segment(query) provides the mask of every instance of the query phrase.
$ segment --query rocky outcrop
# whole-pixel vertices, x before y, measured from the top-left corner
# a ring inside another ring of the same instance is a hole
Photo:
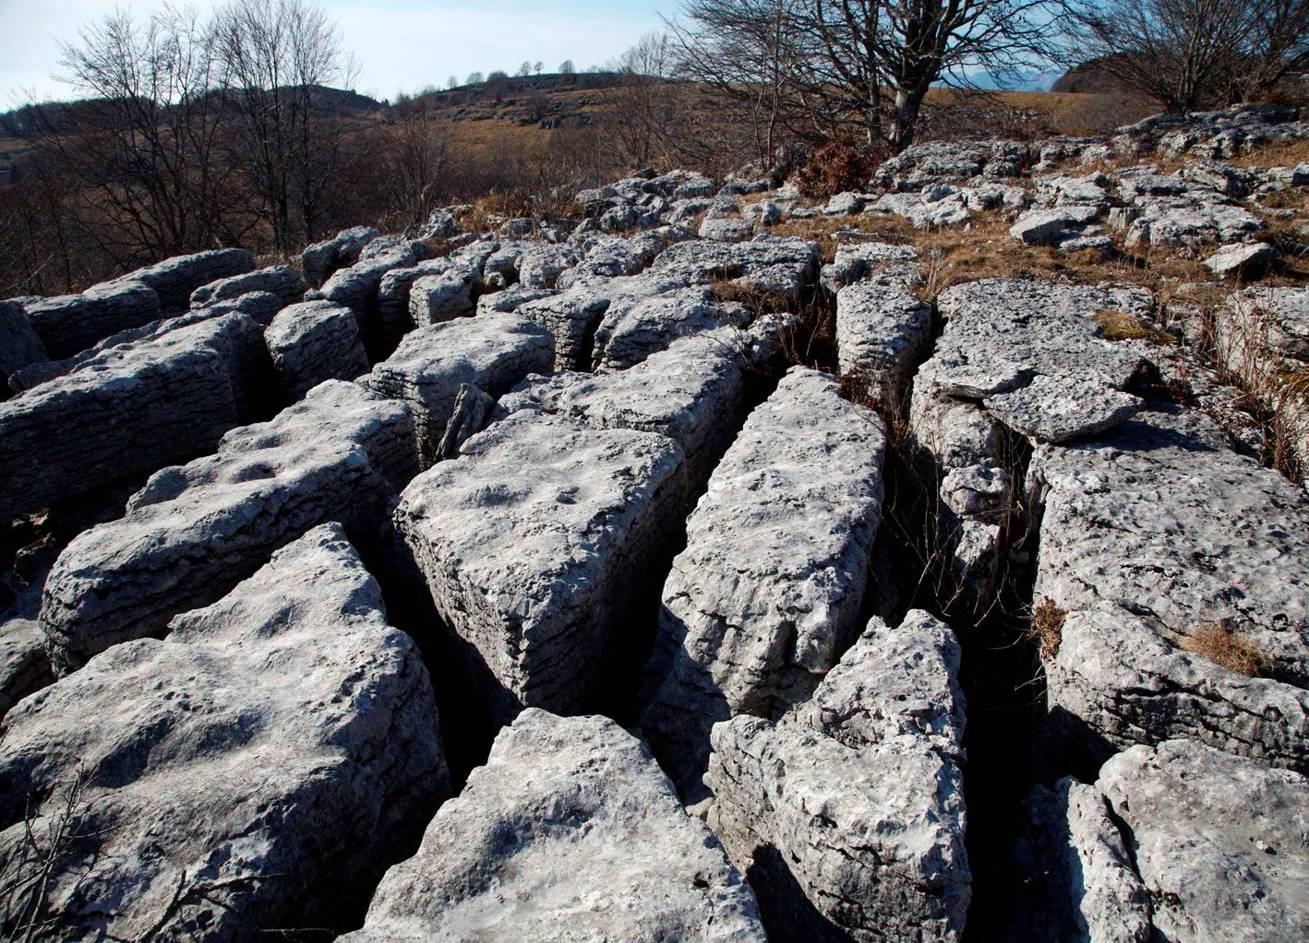
[[[664,585],[655,651],[645,671],[641,727],[685,798],[696,795],[707,758],[711,725],[741,713],[775,719],[793,704],[809,695],[858,632],[857,620],[869,575],[871,550],[881,519],[884,429],[877,415],[840,398],[832,377],[795,367],[765,403],[753,411],[709,481],[708,490],[687,521],[687,541]]]
[[[413,412],[420,454],[429,465],[452,414],[461,385],[471,385],[496,398],[532,372],[548,373],[552,364],[551,337],[546,331],[528,319],[512,314],[464,318],[420,328],[409,334],[389,359],[377,364],[364,383],[376,393],[405,401]]]
[[[655,276],[679,278],[686,284],[706,284],[718,281],[728,281],[739,287],[798,301],[802,290],[812,283],[818,272],[819,254],[817,245],[809,240],[764,234],[748,241],[729,244],[701,240],[676,243],[661,253],[650,269]]]
[[[951,941],[961,937],[970,897],[971,877],[966,849],[962,762],[965,707],[958,681],[960,648],[948,626],[916,609],[895,629],[876,619],[819,685],[812,698],[776,721],[742,715],[716,725],[706,783],[715,796],[709,822],[736,865],[750,876],[770,931],[786,939],[821,939]]]
[[[415,246],[408,242],[382,244],[382,239],[372,240],[367,248],[381,245],[375,253],[362,252],[359,260],[347,267],[338,269],[319,288],[306,293],[306,300],[323,299],[351,309],[354,313],[366,348],[376,357],[385,350],[379,293],[382,280],[387,273],[395,269],[413,266],[419,259]]]
[[[207,307],[223,301],[233,300],[251,292],[266,292],[277,296],[283,306],[300,302],[306,289],[306,283],[300,273],[289,266],[278,265],[220,279],[198,287],[190,294],[190,307],[195,308]]]
[[[696,286],[648,296],[635,292],[615,298],[607,307],[595,331],[591,359],[594,368],[620,370],[634,366],[655,352],[662,350],[677,338],[721,327],[746,327],[752,319],[751,313],[741,304],[717,302],[711,288]]]
[[[236,248],[210,250],[192,254],[172,257],[129,273],[117,281],[124,283],[140,283],[152,289],[158,297],[160,308],[167,313],[187,309],[193,291],[214,281],[251,272],[254,267],[254,255],[247,250]]]
[[[743,368],[749,363],[748,338],[740,332],[723,330],[682,338],[628,370],[602,374],[565,373],[527,379],[500,403],[506,411],[528,408],[578,419],[596,428],[633,429],[660,433],[675,440],[684,452],[691,495],[697,495],[739,428],[744,396]]]
[[[875,242],[842,242],[837,245],[833,262],[823,267],[821,277],[822,286],[835,295],[843,287],[865,279],[880,284],[898,283],[907,286],[915,285],[921,277],[917,253],[912,247]]]
[[[1027,166],[1032,156],[1026,143],[1011,141],[985,142],[934,142],[914,144],[879,166],[876,181],[892,190],[915,191],[946,182],[967,180],[977,176],[996,178],[1017,176]]]
[[[173,614],[212,602],[263,565],[274,550],[325,521],[340,521],[355,535],[368,536],[385,517],[386,505],[417,469],[411,416],[403,404],[382,399],[351,383],[328,381],[268,422],[238,428],[224,436],[214,455],[158,472],[130,499],[125,516],[82,533],[62,552],[45,586],[41,623],[56,671],[67,673],[112,644],[165,632]]]
[[[349,309],[326,301],[313,301],[293,305],[283,310],[265,330],[265,340],[285,393],[294,401],[325,380],[333,379],[351,380],[369,372],[369,366],[353,312]]]
[[[42,299],[26,304],[27,315],[48,356],[56,360],[69,357],[114,333],[147,324],[160,318],[160,299],[154,291],[143,283],[120,281],[92,287],[83,293]]]
[[[360,226],[344,230],[332,238],[306,247],[301,256],[303,276],[309,286],[315,288],[321,287],[336,270],[354,264],[366,245],[378,237],[378,231],[372,227]]]
[[[41,591],[45,576],[43,574],[18,594],[13,606],[0,613],[0,720],[21,699],[53,682],[54,678],[38,619],[41,600]]]
[[[1192,411],[1145,412],[1103,436],[1072,447],[1038,447],[1030,462],[1029,487],[1042,522],[1034,596],[1066,613],[1058,638],[1043,651],[1050,709],[1061,756],[1072,758],[1076,743],[1093,763],[1113,749],[1185,736],[1277,766],[1309,770],[1309,598],[1305,562],[1309,557],[1309,500],[1283,476],[1229,450],[1213,422]]]
[[[164,334],[158,338],[105,351],[80,366],[73,373],[0,404],[0,521],[42,508],[58,500],[82,496],[212,448],[226,430],[250,417],[249,393],[267,356],[258,326],[243,315],[229,315]]]
[[[13,709],[5,721],[5,751],[0,763],[0,857],[10,878],[42,877],[49,938],[241,940],[266,930],[351,920],[360,894],[398,853],[412,848],[411,836],[449,789],[431,684],[414,642],[387,624],[381,593],[337,524],[314,529],[274,555],[269,563],[215,605],[175,617],[167,641],[142,640],[120,645]],[[31,855],[26,828],[55,829],[63,815],[67,846],[46,860]]]
[[[528,410],[517,412],[464,443],[459,459],[437,464],[409,484],[395,513],[395,522],[425,579],[439,615],[468,647],[479,672],[489,674],[498,689],[490,691],[492,714],[504,722],[529,705],[560,712],[579,712],[596,699],[607,663],[628,638],[631,594],[670,541],[686,496],[681,448],[662,435],[621,429],[599,430],[565,418]]]
[[[533,941],[618,940],[645,943],[691,939],[715,943],[764,943],[754,897],[703,824],[684,814],[668,782],[643,745],[611,720],[598,716],[560,717],[529,708],[498,736],[486,764],[474,770],[461,794],[438,810],[416,856],[390,869],[376,892],[363,929],[342,938],[342,943],[417,943],[428,940]]]
[[[1302,839],[1309,821],[1309,782],[1303,776],[1241,759],[1189,740],[1170,740],[1155,747],[1137,746],[1113,757],[1102,769],[1094,787],[1062,780],[1051,795],[1039,796],[1036,811],[1045,853],[1037,863],[1047,874],[1052,918],[1050,939],[1136,942],[1163,939],[1185,943],[1219,940],[1241,943],[1292,943],[1309,934],[1309,905],[1302,890],[1309,879],[1309,854]]]

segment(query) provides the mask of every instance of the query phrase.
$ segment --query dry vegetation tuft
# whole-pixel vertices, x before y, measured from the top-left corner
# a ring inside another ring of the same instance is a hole
[[[1200,626],[1184,640],[1182,647],[1228,670],[1250,677],[1257,677],[1268,667],[1268,658],[1252,643],[1223,621]]]
[[[1044,598],[1033,608],[1028,634],[1029,638],[1039,643],[1042,661],[1048,661],[1057,656],[1062,640],[1062,631],[1068,612],[1058,607],[1050,598]]]
[[[1156,346],[1170,346],[1179,343],[1179,337],[1172,332],[1151,327],[1130,313],[1121,311],[1099,310],[1094,314],[1094,319],[1099,326],[1101,336],[1107,340],[1114,341],[1140,340]]]

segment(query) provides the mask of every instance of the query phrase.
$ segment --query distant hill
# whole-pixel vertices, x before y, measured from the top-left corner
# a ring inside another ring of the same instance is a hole
[[[1107,94],[1120,94],[1126,91],[1122,83],[1104,68],[1107,61],[1104,57],[1086,61],[1067,71],[1054,82],[1051,90],[1058,92]]]

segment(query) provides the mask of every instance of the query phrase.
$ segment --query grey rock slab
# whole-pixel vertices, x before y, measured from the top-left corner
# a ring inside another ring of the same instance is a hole
[[[73,372],[0,404],[0,520],[37,510],[61,499],[88,495],[110,483],[146,473],[212,448],[226,430],[249,418],[248,394],[256,364],[267,357],[258,325],[242,315],[227,315],[164,334],[157,338],[108,350],[88,360]]]
[[[873,281],[882,284],[901,283],[910,288],[922,278],[916,250],[910,246],[871,242],[840,242],[836,248],[833,262],[823,267],[820,280],[828,291],[834,294],[847,285],[863,280]]]
[[[569,290],[521,304],[515,310],[516,315],[537,325],[547,331],[551,342],[551,370],[584,370],[589,368],[595,333],[612,300],[610,292],[592,292],[579,285]]]
[[[251,292],[267,292],[277,296],[283,305],[293,304],[300,301],[307,287],[304,279],[298,271],[285,265],[267,267],[246,273],[223,278],[198,287],[191,293],[190,304],[192,308],[205,307],[223,301],[233,300]]]
[[[497,737],[486,764],[473,770],[461,795],[443,805],[428,828],[417,855],[389,870],[376,892],[363,929],[342,938],[342,943],[417,943],[429,941],[544,941],[618,940],[634,943],[693,940],[709,943],[764,943],[754,896],[703,824],[683,812],[668,782],[642,744],[612,721],[599,716],[561,717],[528,708]]]
[[[344,230],[332,238],[306,247],[301,256],[302,268],[306,282],[313,288],[320,287],[338,269],[355,263],[365,246],[380,235],[374,227],[360,226]]]
[[[436,451],[437,460],[456,458],[464,442],[484,429],[494,418],[497,403],[495,399],[471,384],[461,383],[454,402],[452,413]]]
[[[718,303],[711,288],[696,286],[647,296],[640,292],[627,293],[614,298],[607,307],[595,331],[592,349],[592,364],[595,369],[622,370],[638,364],[651,355],[665,348],[677,338],[722,327],[746,327],[752,319],[750,313],[742,305]]]
[[[532,321],[517,314],[495,314],[490,316],[458,319],[421,328],[408,334],[390,358],[375,365],[364,384],[380,395],[406,401],[412,411],[421,455],[429,462],[451,416],[460,387],[468,383],[496,398],[532,372],[549,373],[554,359],[550,333]]]
[[[1029,245],[1055,245],[1067,238],[1067,233],[1079,231],[1100,216],[1101,208],[1097,206],[1067,205],[1054,208],[1032,210],[1022,214],[1009,231],[1010,235]]]
[[[412,322],[419,326],[426,326],[473,314],[475,310],[472,294],[479,272],[476,266],[466,261],[453,263],[443,273],[423,276],[412,282],[409,294],[409,312]]]
[[[1206,267],[1217,276],[1223,277],[1262,273],[1277,255],[1275,249],[1267,243],[1257,242],[1246,244],[1236,244],[1224,246],[1204,261]]]
[[[674,534],[685,501],[684,460],[679,446],[660,434],[620,429],[596,429],[566,418],[526,410],[512,414],[463,444],[459,458],[437,464],[408,485],[393,518],[427,583],[439,616],[471,648],[476,668],[490,673],[496,687],[488,692],[492,715],[505,722],[524,707],[537,706],[560,712],[576,712],[596,698],[614,649],[628,642],[630,595]]]
[[[699,238],[732,243],[750,238],[755,233],[755,225],[752,220],[739,217],[716,218],[708,217],[702,223],[698,231]]]
[[[42,299],[25,305],[27,314],[49,357],[56,360],[71,356],[116,332],[137,327],[159,319],[161,311],[159,296],[145,283],[120,281],[95,286],[83,293]]]
[[[685,454],[688,480],[692,493],[698,493],[738,430],[744,395],[743,370],[749,362],[748,337],[739,331],[723,330],[682,338],[632,368],[614,373],[593,374],[567,373],[528,378],[500,402],[503,409],[533,408],[582,420],[599,428],[623,428],[657,432],[676,440]]]
[[[963,193],[953,188],[946,187],[922,192],[905,192],[885,194],[869,206],[868,212],[897,215],[909,221],[915,229],[938,228],[960,224],[972,216]]]
[[[20,704],[5,719],[5,751],[0,762],[0,857],[12,861],[25,840],[27,802],[39,834],[57,823],[71,783],[81,782],[71,824],[82,838],[76,856],[54,857],[46,889],[50,938],[71,940],[160,938],[217,941],[252,939],[268,928],[316,925],[351,919],[342,902],[353,902],[399,852],[449,789],[431,684],[420,653],[409,637],[387,624],[381,593],[337,524],[308,531],[214,605],[175,617],[168,640],[141,640],[118,646]]]
[[[154,290],[164,311],[178,311],[187,309],[192,292],[201,286],[217,280],[250,272],[254,269],[254,256],[249,250],[236,248],[224,248],[169,258],[155,264],[138,269],[121,277],[117,282],[140,283]]]
[[[1215,194],[1212,200],[1190,196],[1138,199],[1138,212],[1128,227],[1124,242],[1130,247],[1145,244],[1196,249],[1206,245],[1246,241],[1266,229],[1266,224],[1259,217],[1242,207],[1226,203],[1220,195]]]
[[[39,577],[18,594],[13,606],[0,614],[0,721],[19,700],[54,682],[54,675],[45,647],[45,638],[38,621],[42,589],[46,573]]]
[[[1309,936],[1309,900],[1303,892],[1309,884],[1309,853],[1303,837],[1309,832],[1309,781],[1304,776],[1227,755],[1193,741],[1171,740],[1151,749],[1140,745],[1115,756],[1102,768],[1097,785],[1130,837],[1135,864],[1152,905],[1151,920],[1157,937],[1184,943],[1291,943]]]
[[[503,290],[484,293],[479,296],[476,305],[476,315],[480,317],[492,313],[504,313],[513,312],[527,302],[550,297],[557,293],[552,289],[529,289],[516,284]]]
[[[444,274],[452,265],[448,258],[437,258],[419,262],[414,265],[391,269],[383,275],[378,288],[378,304],[383,336],[387,344],[392,347],[399,342],[400,338],[414,328],[416,324],[410,312],[410,295],[413,284],[423,276]]]
[[[1309,497],[1278,473],[1230,450],[1222,433],[1210,419],[1192,411],[1144,412],[1097,438],[1070,447],[1038,446],[1030,462],[1028,487],[1042,520],[1034,600],[1048,599],[1067,613],[1059,646],[1044,657],[1052,721],[1075,738],[1058,749],[1069,752],[1074,743],[1094,758],[1110,749],[1186,736],[1275,766],[1309,769],[1309,589],[1305,570],[1309,554]],[[1188,648],[1190,640],[1220,624],[1232,629],[1266,661],[1259,678],[1242,675]]]
[[[710,478],[707,491],[688,520],[686,543],[665,582],[654,653],[644,671],[642,729],[684,797],[696,795],[707,758],[712,724],[743,712],[773,719],[810,693],[859,630],[856,622],[868,578],[871,549],[882,518],[884,427],[875,413],[840,398],[834,378],[803,368],[793,368],[766,402],[754,410]]]
[[[862,211],[866,202],[864,197],[860,194],[848,191],[832,196],[822,210],[825,215],[832,216],[843,216],[856,214]]]
[[[1105,798],[1095,786],[1083,784],[1069,777],[1061,780],[1052,787],[1037,786],[1028,800],[1028,822],[1033,833],[1031,854],[1036,880],[1032,883],[1042,891],[1039,908],[1029,896],[1029,914],[1035,915],[1043,938],[1078,943],[1153,943],[1150,896],[1133,866],[1132,855],[1110,814]]]
[[[1124,418],[1140,402],[1122,392],[1144,366],[1143,358],[1133,348],[1103,339],[1095,316],[1101,312],[1136,314],[1150,310],[1150,296],[1137,289],[1056,284],[1024,280],[988,279],[951,287],[938,297],[938,307],[947,323],[931,357],[922,367],[915,382],[927,391],[958,398],[984,400],[994,417],[1029,436],[1062,439],[1096,430]]]
[[[264,564],[274,550],[323,522],[336,520],[365,537],[385,518],[386,505],[417,470],[412,420],[405,405],[378,397],[352,383],[328,380],[270,421],[234,429],[223,437],[216,454],[157,472],[129,502],[124,517],[83,531],[60,555],[45,586],[41,623],[56,670],[63,675],[117,642],[163,633],[175,613],[214,601]]]
[[[351,380],[369,372],[369,366],[354,314],[349,308],[320,300],[291,305],[276,316],[264,332],[265,341],[284,390],[291,400],[297,400],[318,384],[329,379]]]
[[[926,350],[932,327],[931,311],[913,292],[903,285],[861,281],[841,288],[836,297],[836,333],[838,368],[843,376],[850,376],[865,386],[869,394],[880,402],[898,402],[907,388],[908,380],[920,357]]]
[[[715,796],[709,822],[739,868],[747,869],[772,927],[780,924],[789,939],[815,938],[812,929],[797,918],[807,903],[840,932],[861,943],[884,940],[956,941],[962,934],[971,893],[971,875],[964,841],[966,820],[962,774],[965,703],[958,681],[961,652],[950,628],[923,611],[913,609],[895,629],[876,619],[826,676],[812,697],[776,722],[742,715],[715,726],[707,782]]]
[[[700,240],[672,245],[660,254],[651,268],[654,274],[678,278],[689,284],[703,284],[727,279],[744,286],[798,300],[801,290],[811,284],[819,268],[819,248],[816,243],[799,238],[758,235],[752,240],[729,244]]]

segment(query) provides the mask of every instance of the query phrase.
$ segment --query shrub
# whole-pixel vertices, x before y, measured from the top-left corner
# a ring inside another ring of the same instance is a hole
[[[1267,668],[1268,658],[1252,643],[1223,621],[1200,626],[1184,641],[1182,647],[1228,670],[1250,677],[1256,677]]]
[[[1039,642],[1042,661],[1049,661],[1057,655],[1062,641],[1062,630],[1068,613],[1061,609],[1050,598],[1044,598],[1033,608],[1028,637]]]
[[[848,140],[834,140],[820,146],[809,154],[795,176],[795,183],[804,195],[813,198],[824,198],[846,191],[863,189],[885,156],[868,147],[858,145]]]

